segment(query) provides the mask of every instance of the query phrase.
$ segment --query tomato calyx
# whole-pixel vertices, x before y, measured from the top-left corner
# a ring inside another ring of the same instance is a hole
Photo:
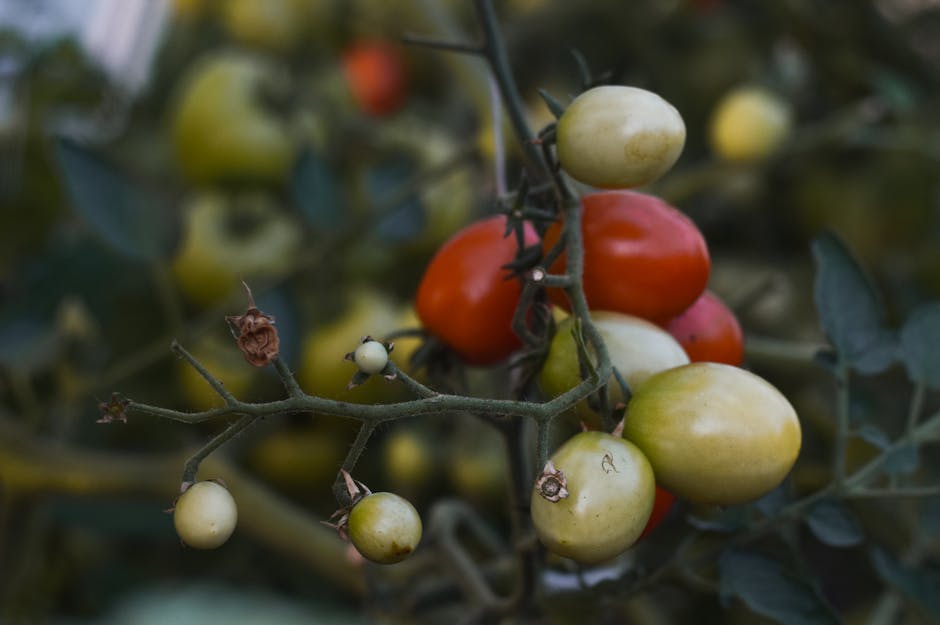
[[[564,472],[554,466],[553,460],[549,460],[544,467],[542,472],[535,484],[535,488],[541,497],[550,502],[555,503],[563,499],[567,498],[570,494],[567,488],[567,481]]]
[[[348,542],[349,538],[348,528],[349,522],[349,515],[353,507],[363,499],[372,494],[371,490],[363,483],[354,479],[345,469],[341,469],[340,474],[343,478],[348,496],[348,504],[337,509],[330,517],[328,521],[321,521],[321,523],[336,530],[341,539]]]

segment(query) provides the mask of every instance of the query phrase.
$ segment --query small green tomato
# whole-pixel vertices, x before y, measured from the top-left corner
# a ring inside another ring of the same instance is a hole
[[[237,508],[233,497],[225,487],[214,481],[201,481],[194,484],[183,493],[176,502],[174,513],[174,525],[181,540],[188,546],[198,549],[214,549],[225,543],[234,531],[237,521]]]
[[[348,516],[348,537],[362,556],[371,561],[382,564],[392,564],[405,560],[416,548],[422,536],[422,525],[420,517],[412,504],[407,500],[393,493],[381,492],[368,495],[355,504]]]
[[[644,530],[652,512],[655,498],[655,482],[652,468],[643,453],[633,444],[610,434],[599,432],[582,432],[572,437],[555,452],[541,479],[537,482],[531,498],[531,514],[535,530],[541,542],[553,553],[587,564],[599,563],[617,556],[633,544]]]
[[[366,340],[358,346],[354,352],[353,359],[355,363],[362,372],[370,375],[380,373],[387,365],[389,358],[388,349],[381,343],[374,340]]]
[[[682,117],[674,107],[657,94],[636,87],[609,85],[596,87],[584,92],[571,103],[557,122],[557,154],[562,167],[575,179],[586,184],[603,188],[630,188],[645,185],[657,179],[672,167],[684,147],[686,131]]]

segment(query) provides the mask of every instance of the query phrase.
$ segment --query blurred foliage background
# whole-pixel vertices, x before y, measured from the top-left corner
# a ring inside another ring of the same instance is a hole
[[[281,396],[278,379],[243,362],[222,319],[244,308],[243,279],[279,327],[283,355],[308,392],[357,402],[400,399],[382,379],[345,391],[353,367],[341,358],[360,337],[417,325],[409,303],[425,262],[452,232],[493,208],[497,194],[518,181],[518,150],[497,107],[481,60],[399,43],[404,33],[471,41],[477,32],[471,2],[456,0],[201,0],[90,2],[5,0],[0,7],[0,623],[184,623],[401,622],[386,595],[346,558],[343,543],[317,523],[335,508],[329,489],[355,430],[342,420],[306,415],[264,423],[226,447],[202,471],[228,480],[243,515],[235,538],[209,554],[180,548],[169,515],[184,457],[220,427],[135,420],[120,426],[98,426],[96,405],[116,390],[141,401],[194,411],[220,401],[168,348],[178,338],[241,398],[260,401]],[[751,347],[748,364],[786,391],[803,419],[807,443],[792,481],[806,491],[826,480],[831,385],[780,343],[811,348],[822,340],[813,306],[810,240],[825,229],[841,235],[884,293],[890,320],[899,321],[917,304],[940,296],[940,4],[931,0],[787,1],[714,0],[618,1],[504,0],[495,3],[533,128],[553,120],[537,89],[566,104],[579,90],[578,52],[597,80],[641,86],[661,94],[679,109],[689,129],[686,148],[676,168],[651,188],[690,215],[707,236],[714,261],[711,287],[737,310]],[[443,417],[389,426],[371,445],[359,475],[374,489],[408,493],[423,511],[436,498],[456,494],[470,501],[497,529],[507,522],[500,504],[506,469],[498,437],[481,425]],[[625,622],[762,622],[741,605],[721,606],[713,596],[674,590],[643,595],[620,611]],[[824,593],[849,622],[870,622],[876,575],[860,553],[819,548]],[[891,432],[891,416],[907,410],[902,378],[895,370],[860,391],[856,410]],[[927,527],[906,504],[895,510],[877,507],[864,521],[872,535],[894,546]],[[771,99],[771,129],[738,113],[719,132],[715,112],[729,92],[757,87]],[[501,372],[471,371],[472,392],[491,392]],[[761,139],[767,144],[751,154],[726,145]],[[861,441],[849,450],[856,463],[871,455],[871,446]],[[403,364],[413,346],[403,341],[396,351]]]

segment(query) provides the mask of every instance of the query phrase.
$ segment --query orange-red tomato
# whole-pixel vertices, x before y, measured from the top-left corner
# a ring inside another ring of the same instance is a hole
[[[388,42],[377,40],[364,40],[355,43],[345,50],[342,56],[343,71],[354,99],[362,111],[370,115],[381,116],[393,113],[401,106],[405,99],[407,87],[407,76],[404,61],[398,48]]]
[[[583,288],[590,309],[622,312],[661,323],[675,316],[690,306],[705,291],[710,271],[710,259],[704,237],[691,219],[658,197],[631,191],[617,190],[590,194],[583,197],[582,230],[584,245]],[[546,251],[556,243],[561,234],[561,224],[556,222],[549,227],[544,236],[543,246]],[[560,289],[549,289],[549,297],[558,304],[567,307],[568,302]],[[563,273],[566,267],[564,254],[550,267],[551,273]]]
[[[649,535],[657,526],[663,522],[670,512],[675,501],[675,496],[668,491],[656,485],[655,499],[652,512],[642,533],[638,539],[642,539]]]
[[[738,366],[742,364],[744,356],[743,336],[740,325],[735,315],[718,296],[708,290],[686,310],[662,326],[681,344],[692,362],[715,362]]]
[[[517,245],[515,236],[505,236],[506,216],[498,215],[474,223],[460,231],[444,244],[431,260],[419,285],[416,297],[416,310],[423,327],[451,348],[468,364],[492,365],[508,357],[521,343],[510,326],[522,290],[518,279],[507,279],[508,271],[502,268],[515,257]],[[539,239],[533,227],[526,223],[524,240],[527,245],[536,245]]]

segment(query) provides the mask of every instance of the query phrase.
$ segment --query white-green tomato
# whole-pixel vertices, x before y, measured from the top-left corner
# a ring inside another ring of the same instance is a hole
[[[647,90],[628,86],[608,85],[591,88],[578,96],[565,111],[557,123],[557,154],[562,168],[576,180],[592,186],[604,188],[630,188],[645,185],[657,179],[672,167],[680,155],[685,143],[686,131],[682,117],[675,108],[660,96]]]
[[[198,549],[214,549],[225,543],[234,531],[237,521],[237,508],[233,497],[225,487],[214,481],[200,481],[189,487],[177,500],[174,510],[174,525],[181,540],[188,546]]]
[[[386,492],[381,492],[368,495],[353,506],[348,518],[348,535],[352,543],[363,557],[371,561],[382,564],[391,564],[399,562],[410,556],[417,547],[422,535],[422,524],[419,514],[409,501],[398,495]]]
[[[652,468],[643,453],[629,441],[601,432],[582,432],[574,436],[561,446],[551,458],[555,468],[564,474],[568,496],[553,502],[543,497],[538,486],[532,491],[531,514],[535,530],[541,542],[553,553],[587,564],[603,562],[620,554],[636,541],[645,527],[652,511],[655,498],[655,482]]]

